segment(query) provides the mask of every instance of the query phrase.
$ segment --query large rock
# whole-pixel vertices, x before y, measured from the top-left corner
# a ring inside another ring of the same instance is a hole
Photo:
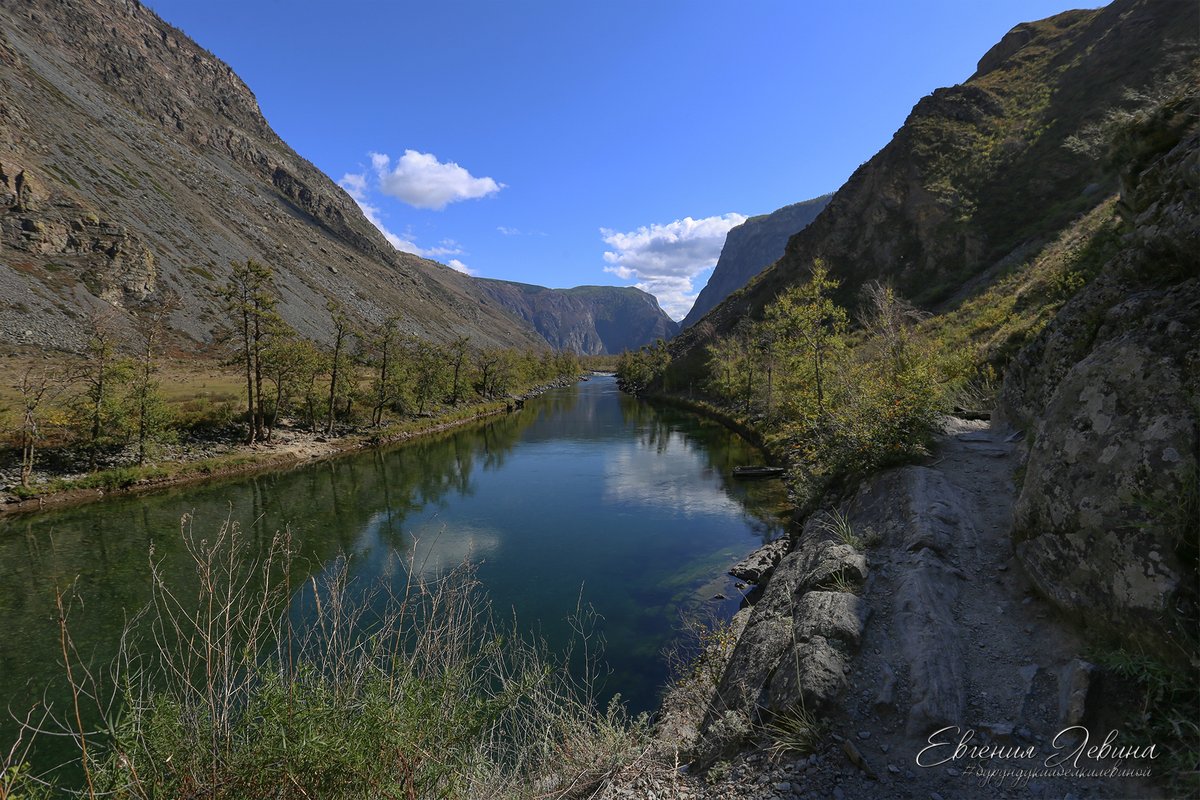
[[[729,574],[741,580],[751,583],[761,583],[773,570],[789,549],[789,541],[786,537],[769,543],[757,549],[736,564],[729,570]]]
[[[1131,226],[1127,246],[1015,360],[1001,394],[999,416],[1009,424],[1030,429],[1028,458],[1016,510],[1014,536],[1021,561],[1044,595],[1091,626],[1169,659],[1186,657],[1185,643],[1195,630],[1198,453],[1200,449],[1200,282],[1195,258],[1200,249],[1200,205],[1196,189],[1198,134],[1165,117],[1151,138],[1166,151],[1148,154],[1149,167],[1122,179],[1127,191],[1121,200]]]
[[[695,324],[709,311],[731,294],[744,286],[756,275],[783,255],[789,238],[803,229],[816,218],[828,203],[833,195],[826,195],[814,199],[791,204],[768,214],[752,217],[729,231],[712,274],[680,326],[685,328]]]
[[[818,514],[806,523],[794,551],[782,559],[771,575],[764,595],[752,611],[713,695],[694,754],[698,763],[709,763],[728,754],[739,742],[733,733],[750,730],[763,716],[787,711],[801,705],[813,711],[829,705],[845,687],[845,670],[858,645],[868,611],[858,595],[838,590],[841,585],[861,583],[868,573],[864,555],[831,535]]]

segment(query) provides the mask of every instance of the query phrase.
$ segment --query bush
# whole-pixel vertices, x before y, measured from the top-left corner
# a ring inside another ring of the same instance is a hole
[[[596,785],[644,747],[649,735],[646,720],[628,720],[618,702],[601,712],[591,701],[590,688],[573,683],[561,661],[550,657],[543,646],[494,621],[469,566],[423,581],[410,569],[410,586],[402,596],[382,597],[352,583],[346,559],[296,590],[288,536],[278,535],[264,554],[248,547],[237,524],[228,522],[208,541],[193,534],[184,518],[183,541],[196,566],[194,577],[166,576],[152,559],[153,601],[129,628],[113,673],[122,708],[101,710],[104,718],[117,720],[105,737],[76,735],[87,789],[75,792],[121,798],[381,798],[562,797]],[[79,680],[97,673],[79,668],[72,671],[68,675],[76,698],[107,696],[102,687]],[[17,765],[6,767],[5,780],[24,780]],[[304,605],[308,623],[295,624],[297,603]],[[586,620],[576,628],[587,639]]]

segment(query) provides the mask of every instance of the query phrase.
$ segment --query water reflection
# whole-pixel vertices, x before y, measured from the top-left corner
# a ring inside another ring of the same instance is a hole
[[[706,602],[712,580],[759,542],[780,535],[787,503],[778,482],[731,483],[731,466],[761,460],[750,446],[718,425],[672,409],[655,408],[620,394],[611,379],[597,379],[532,400],[523,411],[397,447],[276,473],[0,521],[0,623],[7,639],[0,647],[0,701],[20,711],[59,667],[53,589],[76,580],[85,603],[73,621],[80,652],[97,663],[108,661],[127,616],[149,600],[148,557],[151,547],[170,579],[185,587],[193,580],[191,564],[179,541],[180,516],[189,512],[196,532],[215,531],[227,517],[241,522],[252,544],[265,546],[277,530],[290,528],[301,555],[294,585],[325,570],[341,554],[348,554],[355,580],[402,593],[411,565],[427,576],[471,559],[497,610],[539,630],[553,644],[569,636],[566,620],[581,596],[601,613],[612,673],[606,693],[618,691],[638,710],[652,707],[665,674],[660,652],[674,634],[681,608]],[[12,723],[0,720],[0,746],[11,740]],[[717,606],[719,613],[733,613],[736,601]]]

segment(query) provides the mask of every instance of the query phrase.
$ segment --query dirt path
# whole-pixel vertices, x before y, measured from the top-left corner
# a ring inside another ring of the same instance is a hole
[[[770,759],[764,751],[744,753],[729,764],[723,779],[705,784],[696,778],[620,796],[847,800],[1001,798],[1155,798],[1163,793],[1140,778],[1096,777],[1093,770],[1111,768],[1114,763],[1070,758],[1083,739],[1063,729],[1086,725],[1094,746],[1108,733],[1088,721],[1089,705],[1101,705],[1078,631],[1037,596],[1014,557],[1011,535],[1017,441],[983,422],[950,419],[929,464],[887,471],[868,482],[845,508],[857,534],[868,541],[869,576],[861,592],[869,609],[858,652],[846,669],[848,687],[828,720],[824,742],[813,756]]]

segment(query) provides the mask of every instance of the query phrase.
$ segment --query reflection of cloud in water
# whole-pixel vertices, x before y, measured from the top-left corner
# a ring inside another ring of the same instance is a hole
[[[703,477],[707,465],[701,454],[691,447],[684,436],[676,431],[664,439],[658,439],[651,445],[642,441],[632,442],[620,448],[605,466],[605,501],[641,504],[673,509],[687,514],[738,513],[741,507],[720,488],[718,483]]]
[[[393,553],[393,558],[407,567],[408,559],[412,559],[413,572],[428,576],[455,568],[467,561],[477,563],[498,550],[501,543],[501,535],[497,530],[464,522],[449,522],[435,518],[422,522],[408,531],[408,538],[414,542],[407,553]]]

